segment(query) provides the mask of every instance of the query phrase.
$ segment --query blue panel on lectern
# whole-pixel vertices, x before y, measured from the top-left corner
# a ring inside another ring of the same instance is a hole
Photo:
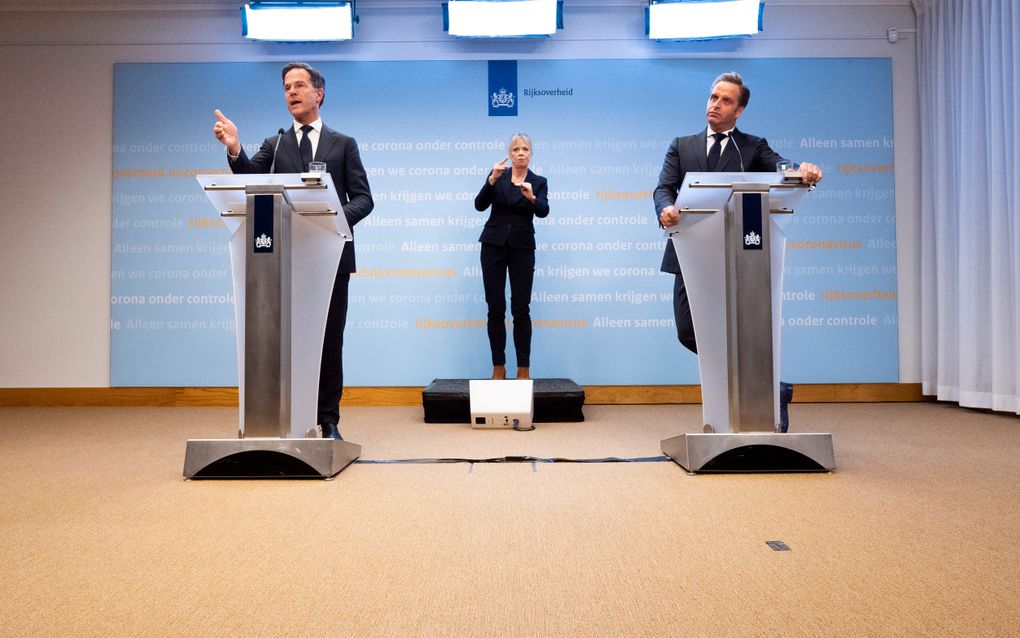
[[[763,238],[762,199],[761,195],[755,194],[742,194],[742,232],[744,239],[743,250],[763,250],[762,236]]]

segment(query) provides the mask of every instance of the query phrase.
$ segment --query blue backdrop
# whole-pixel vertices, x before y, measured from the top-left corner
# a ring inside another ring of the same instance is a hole
[[[531,60],[491,66],[486,61],[326,62],[317,65],[327,77],[323,122],[358,139],[376,203],[375,211],[355,228],[359,271],[353,278],[345,345],[345,379],[348,385],[425,385],[435,378],[486,377],[490,368],[477,239],[487,214],[474,212],[473,199],[492,165],[504,157],[506,140],[516,131],[528,132],[534,142],[533,169],[549,179],[551,215],[537,223],[538,256],[533,303],[533,376],[572,378],[583,385],[698,383],[697,359],[678,344],[672,322],[672,276],[657,272],[665,242],[655,220],[651,197],[668,143],[676,136],[700,132],[711,81],[720,71],[737,70],[752,89],[751,101],[739,122],[740,129],[764,137],[784,157],[821,164],[826,174],[821,187],[808,196],[790,225],[785,286],[783,378],[797,383],[894,382],[898,380],[891,70],[888,59],[636,60]],[[272,63],[116,64],[114,98],[111,386],[236,386],[235,330],[226,231],[195,179],[197,173],[228,172],[225,151],[211,133],[217,107],[236,123],[249,153],[291,120],[283,101],[279,64]]]

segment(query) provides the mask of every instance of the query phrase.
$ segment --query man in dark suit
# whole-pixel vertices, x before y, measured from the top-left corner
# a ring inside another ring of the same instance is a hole
[[[696,135],[675,138],[668,149],[653,197],[660,226],[669,227],[679,224],[680,212],[673,207],[679,189],[687,172],[771,172],[777,170],[777,162],[784,159],[768,146],[766,139],[745,134],[736,128],[736,122],[749,102],[750,91],[738,73],[725,73],[715,78],[706,108],[707,128]],[[675,274],[673,302],[678,338],[685,347],[697,354],[697,348],[688,299],[679,263],[672,242],[668,240],[660,271]],[[784,433],[788,426],[787,405],[792,396],[792,386],[782,382],[780,391],[781,407],[781,425]],[[810,185],[822,180],[822,170],[812,163],[801,163],[800,168],[802,179]]]
[[[337,190],[347,222],[352,228],[372,211],[374,204],[356,141],[323,125],[319,114],[325,96],[325,77],[306,63],[293,63],[283,68],[282,74],[285,103],[294,120],[282,135],[267,138],[257,153],[249,159],[239,141],[237,127],[217,109],[214,135],[227,147],[230,169],[236,174],[259,173],[306,173],[310,161],[325,162]],[[339,439],[339,405],[343,388],[342,355],[343,337],[346,321],[350,275],[356,271],[354,241],[345,246],[337,271],[327,319],[321,360],[317,411],[323,437]]]

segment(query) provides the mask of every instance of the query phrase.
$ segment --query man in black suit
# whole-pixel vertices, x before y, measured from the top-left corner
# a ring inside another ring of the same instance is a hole
[[[239,141],[237,127],[217,109],[214,135],[227,147],[230,169],[236,174],[259,173],[306,173],[309,161],[325,162],[337,190],[348,224],[352,228],[372,211],[374,204],[356,141],[323,125],[320,114],[325,92],[325,79],[319,71],[304,63],[293,63],[283,67],[282,74],[285,103],[294,120],[282,135],[265,139],[259,151],[249,159]],[[328,314],[321,358],[317,412],[323,437],[341,439],[339,431],[339,405],[343,388],[342,356],[343,336],[346,322],[350,276],[356,270],[353,240],[344,249],[337,271]]]
[[[653,197],[660,226],[669,227],[679,224],[680,212],[673,207],[679,189],[687,172],[771,172],[777,170],[777,162],[784,159],[768,146],[766,139],[745,134],[736,128],[736,122],[749,102],[750,91],[738,73],[724,73],[714,80],[706,110],[708,128],[695,135],[675,138],[668,149]],[[685,347],[697,354],[697,348],[688,299],[679,263],[672,242],[668,240],[660,271],[675,274],[673,302],[678,338]],[[782,432],[788,428],[787,404],[792,397],[792,386],[782,382],[780,394]],[[805,183],[814,184],[822,179],[822,170],[812,163],[802,163],[799,170]]]

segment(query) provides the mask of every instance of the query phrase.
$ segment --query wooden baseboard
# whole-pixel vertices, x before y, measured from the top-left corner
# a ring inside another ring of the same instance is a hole
[[[192,387],[188,388],[150,387],[146,388],[0,388],[0,407],[236,407],[238,403],[237,387]],[[877,383],[873,384],[799,384],[795,385],[794,402],[811,403],[895,402],[935,401],[934,397],[922,396],[920,384]],[[686,404],[701,403],[700,385],[670,385],[664,386],[585,386],[585,402],[592,405],[639,404]],[[421,406],[422,387],[349,387],[344,389],[343,406]]]
[[[230,407],[238,406],[238,392],[236,387],[195,387],[187,388],[165,387],[122,387],[114,388],[0,388],[0,406],[5,407]]]

